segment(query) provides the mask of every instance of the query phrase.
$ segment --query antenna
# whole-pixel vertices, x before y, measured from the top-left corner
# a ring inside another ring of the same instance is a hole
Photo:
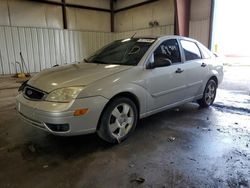
[[[132,36],[131,38],[135,38],[133,37],[138,33],[135,32]]]

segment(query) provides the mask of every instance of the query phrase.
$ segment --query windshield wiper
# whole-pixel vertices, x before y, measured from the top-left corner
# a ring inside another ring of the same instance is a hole
[[[84,59],[84,62],[89,63],[94,63],[103,64],[107,64],[107,63],[99,60],[89,61],[86,59]]]
[[[102,64],[106,64],[108,63],[98,60],[94,60],[93,62],[95,63]]]
[[[86,59],[84,57],[83,61],[84,59],[84,62],[89,63],[91,63]]]

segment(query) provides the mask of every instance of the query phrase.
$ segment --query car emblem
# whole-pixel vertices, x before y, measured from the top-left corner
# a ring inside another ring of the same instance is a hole
[[[27,95],[29,95],[29,96],[33,94],[32,90],[27,90]]]

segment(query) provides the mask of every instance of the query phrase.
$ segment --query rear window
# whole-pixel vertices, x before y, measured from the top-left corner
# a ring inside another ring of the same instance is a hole
[[[182,48],[183,48],[186,61],[194,60],[198,59],[202,59],[202,56],[200,51],[197,45],[193,42],[185,40],[181,40],[180,43],[181,41]]]
[[[199,44],[199,46],[202,52],[204,59],[209,59],[215,56],[214,55],[209,49],[208,49],[203,45],[201,44]]]

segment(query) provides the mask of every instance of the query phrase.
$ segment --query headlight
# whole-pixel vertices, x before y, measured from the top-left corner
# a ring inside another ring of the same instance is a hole
[[[55,90],[48,94],[48,95],[45,100],[47,101],[56,102],[69,102],[76,98],[78,95],[83,89],[83,87],[66,87],[68,88],[63,88]]]

